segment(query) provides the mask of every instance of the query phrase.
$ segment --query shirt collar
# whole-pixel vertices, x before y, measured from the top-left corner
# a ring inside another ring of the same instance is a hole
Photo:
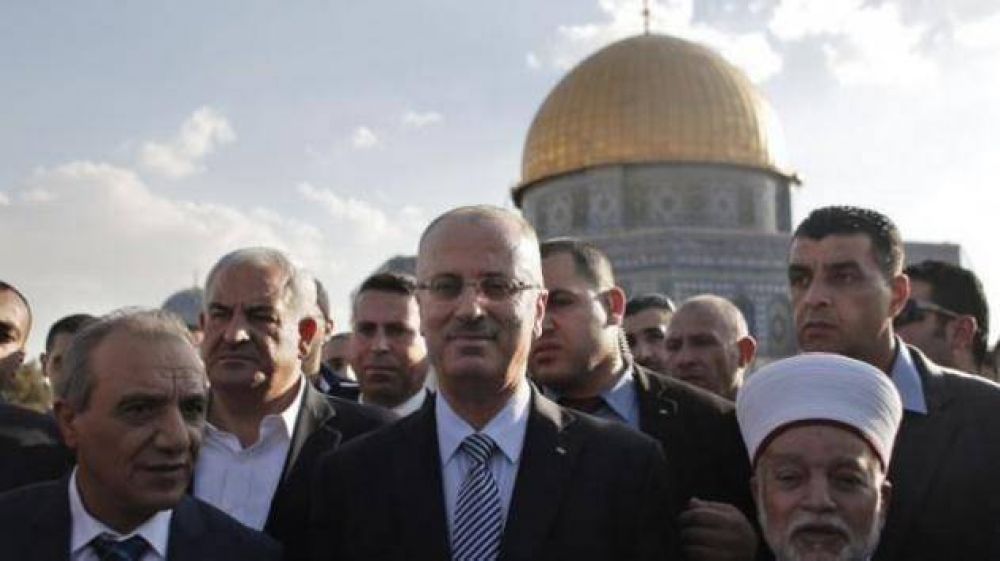
[[[297,396],[284,411],[266,415],[261,421],[258,443],[276,431],[281,434],[282,438],[291,439],[304,399],[306,389],[305,387],[308,382],[304,375],[300,373],[298,380]],[[206,421],[206,438],[225,439],[225,435],[232,434]]]
[[[636,393],[634,390],[635,383],[632,364],[627,363],[624,371],[613,386],[600,394],[604,401],[611,410],[622,419],[628,422],[630,419],[631,406],[636,398]]]
[[[493,439],[510,463],[517,464],[521,455],[527,424],[529,406],[531,399],[530,385],[526,380],[522,380],[512,396],[505,405],[484,427],[480,432],[487,435]],[[439,391],[435,400],[435,409],[439,446],[442,465],[447,463],[454,455],[465,438],[477,431],[458,415],[450,406]]]
[[[635,385],[634,368],[633,363],[626,362],[624,370],[612,386],[599,394],[603,401],[603,406],[610,410],[617,419],[632,426],[637,426],[638,416],[637,394],[634,389]],[[562,396],[561,392],[543,385],[542,391],[545,396],[555,401],[559,402]]]
[[[890,374],[890,378],[899,392],[904,410],[927,415],[927,407],[921,379],[915,363],[907,346],[898,336],[895,340],[896,353]]]
[[[120,534],[92,516],[83,505],[77,483],[77,470],[75,467],[69,482],[69,496],[71,520],[70,559],[76,553],[89,545],[91,541],[99,535],[106,534],[117,540],[124,539],[137,535],[141,536],[160,557],[166,559],[167,546],[173,510],[169,509],[157,512],[130,533],[125,535]]]
[[[400,417],[404,417],[420,409],[427,395],[427,390],[422,386],[416,393],[401,404],[393,408],[392,411]]]

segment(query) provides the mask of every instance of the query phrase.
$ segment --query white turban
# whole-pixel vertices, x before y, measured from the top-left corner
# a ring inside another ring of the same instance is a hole
[[[768,364],[750,376],[737,395],[736,415],[751,462],[756,462],[760,448],[779,430],[791,424],[806,421],[826,421],[844,425],[856,430],[880,457],[883,466],[887,468],[894,441],[902,416],[901,401],[897,390],[887,375],[869,364],[839,355],[824,353],[806,353]]]

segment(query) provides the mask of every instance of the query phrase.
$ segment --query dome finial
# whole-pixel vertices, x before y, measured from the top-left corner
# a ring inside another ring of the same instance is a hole
[[[650,26],[650,17],[649,0],[643,0],[643,8],[642,13],[644,28],[644,34],[648,35]]]

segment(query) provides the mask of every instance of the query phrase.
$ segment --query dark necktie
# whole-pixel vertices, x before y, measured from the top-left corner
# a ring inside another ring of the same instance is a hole
[[[453,561],[493,561],[498,557],[503,525],[503,517],[499,487],[489,468],[489,460],[498,446],[487,434],[475,433],[465,438],[461,444],[461,450],[471,459],[471,466],[460,486],[455,509],[451,548]]]
[[[557,400],[558,404],[579,411],[590,414],[595,414],[604,404],[604,400],[600,395],[581,398],[562,397]]]
[[[149,546],[145,539],[138,535],[133,536],[125,540],[118,541],[107,535],[99,535],[89,543],[97,555],[100,561],[139,561]]]

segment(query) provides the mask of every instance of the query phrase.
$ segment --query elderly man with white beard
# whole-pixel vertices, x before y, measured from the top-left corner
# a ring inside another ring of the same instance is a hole
[[[868,561],[875,550],[886,515],[891,487],[885,477],[902,414],[901,400],[891,381],[871,365],[835,354],[809,353],[771,363],[752,375],[736,397],[737,416],[754,470],[751,483],[765,539],[779,561]]]

